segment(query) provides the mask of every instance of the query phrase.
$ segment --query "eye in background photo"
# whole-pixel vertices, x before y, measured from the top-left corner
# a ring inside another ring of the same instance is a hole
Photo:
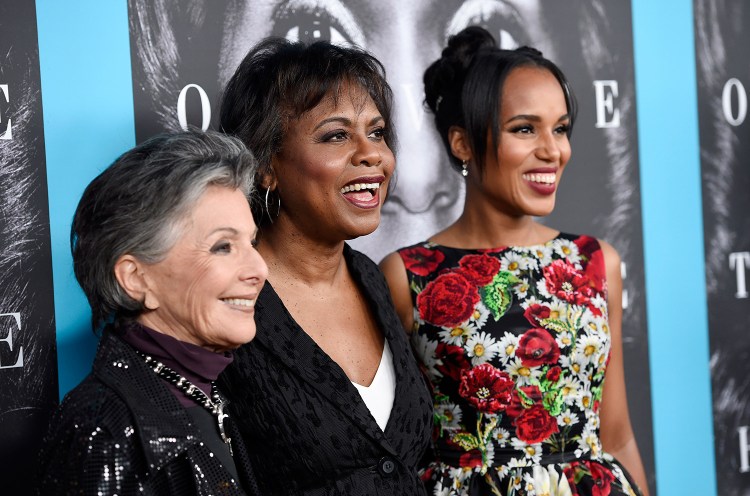
[[[0,5],[0,479],[3,494],[26,494],[30,481],[17,474],[34,474],[36,466],[36,457],[51,413],[58,401],[57,369],[44,141],[36,16],[34,2],[5,2]]]
[[[750,300],[747,289],[750,282],[750,123],[747,104],[750,93],[750,66],[746,50],[750,43],[750,5],[742,0],[695,0],[694,4],[698,92],[706,279],[708,303],[715,446],[718,494],[729,496],[750,496],[750,341],[748,337],[750,318]]]
[[[128,0],[137,142],[164,130],[175,130],[187,124],[216,128],[219,92],[248,50],[263,37],[271,35],[307,41],[322,39],[359,45],[373,53],[385,66],[395,97],[395,126],[398,139],[396,180],[383,209],[381,226],[372,234],[350,243],[377,261],[396,248],[418,242],[453,222],[463,209],[463,180],[450,166],[430,116],[423,108],[422,73],[439,55],[449,35],[473,23],[490,29],[504,49],[531,44],[560,65],[571,81],[580,109],[572,140],[573,153],[558,192],[555,213],[542,221],[567,232],[584,233],[603,238],[617,248],[623,260],[624,294],[623,337],[631,417],[651,488],[655,495],[650,382],[643,267],[643,249],[633,66],[631,13],[629,3],[616,0],[578,0],[567,2],[545,2],[530,0],[416,0],[411,2],[351,0],[265,0],[225,1]]]

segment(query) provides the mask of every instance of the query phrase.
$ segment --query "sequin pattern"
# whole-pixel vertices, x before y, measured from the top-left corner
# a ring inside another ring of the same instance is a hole
[[[188,414],[160,379],[153,374],[131,348],[111,332],[105,330],[98,349],[92,372],[82,383],[67,395],[53,417],[40,459],[39,495],[67,494],[98,495],[131,494],[158,495],[259,495],[244,447],[236,445],[235,461],[242,480],[236,481],[202,441],[201,435],[194,427]]]

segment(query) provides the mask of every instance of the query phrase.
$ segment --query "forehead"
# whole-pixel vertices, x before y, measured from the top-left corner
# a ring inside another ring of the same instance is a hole
[[[508,75],[503,86],[502,95],[502,106],[501,110],[503,114],[531,113],[536,114],[544,112],[552,112],[557,113],[556,118],[568,112],[562,87],[553,74],[545,68],[533,67],[519,67],[511,71]]]
[[[361,114],[365,114],[368,120],[375,115],[380,115],[378,108],[366,89],[356,83],[342,82],[328,92],[316,106],[296,117],[289,120],[288,131],[293,132],[296,127],[316,126],[319,121],[337,115],[353,120]]]

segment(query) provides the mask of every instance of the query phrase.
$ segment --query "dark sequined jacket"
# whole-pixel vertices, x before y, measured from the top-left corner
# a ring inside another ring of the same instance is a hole
[[[362,291],[392,351],[396,377],[395,399],[385,432],[381,430],[345,373],[296,323],[269,283],[265,285],[256,304],[257,335],[254,340],[236,350],[234,362],[225,370],[220,383],[232,401],[230,408],[244,437],[261,489],[265,494],[319,496],[418,496],[426,493],[415,467],[429,443],[432,424],[432,400],[410,348],[406,334],[395,312],[385,280],[377,266],[366,256],[347,247],[344,252],[349,270]]]
[[[241,480],[238,484],[202,442],[190,416],[166,386],[131,348],[114,334],[105,330],[98,348],[92,371],[83,382],[67,395],[53,417],[40,459],[40,476],[38,495],[126,495],[133,494],[156,495],[258,495],[257,485],[244,448],[234,426],[230,425],[236,464]]]

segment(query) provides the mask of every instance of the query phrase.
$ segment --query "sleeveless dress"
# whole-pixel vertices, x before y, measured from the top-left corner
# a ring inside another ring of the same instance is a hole
[[[605,264],[599,243],[595,238],[561,233],[554,239],[541,245],[480,250],[457,249],[426,242],[398,250],[406,268],[414,310],[413,348],[433,388],[435,433],[433,458],[420,473],[431,495],[638,495],[640,491],[622,466],[602,449],[599,437],[599,407],[611,343],[607,317],[607,296]]]

